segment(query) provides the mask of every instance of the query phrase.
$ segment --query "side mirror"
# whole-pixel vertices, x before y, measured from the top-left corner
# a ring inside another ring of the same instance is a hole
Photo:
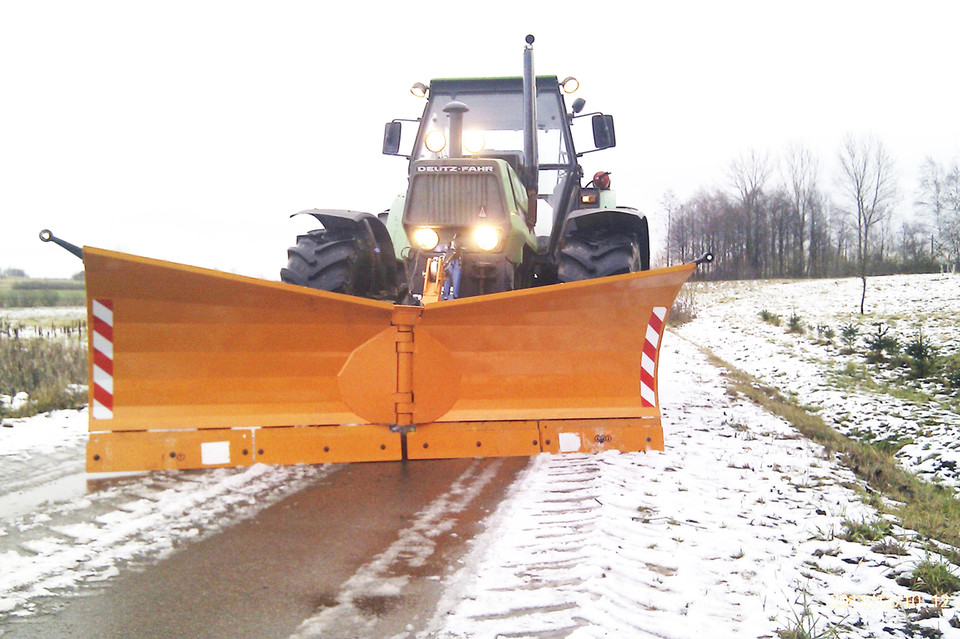
[[[597,114],[592,117],[592,123],[594,142],[595,147],[599,150],[610,148],[616,146],[615,130],[613,116],[601,114]]]
[[[387,122],[385,126],[383,142],[383,154],[388,155],[398,155],[400,146],[402,129],[402,123],[398,121]]]

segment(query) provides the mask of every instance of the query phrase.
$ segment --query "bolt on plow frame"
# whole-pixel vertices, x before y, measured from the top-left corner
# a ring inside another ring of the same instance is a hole
[[[416,306],[397,305],[86,247],[82,250],[86,276],[90,357],[90,413],[87,469],[91,472],[241,466],[257,463],[290,464],[433,458],[530,455],[545,452],[638,451],[663,448],[656,375],[660,343],[669,307],[696,264]]]

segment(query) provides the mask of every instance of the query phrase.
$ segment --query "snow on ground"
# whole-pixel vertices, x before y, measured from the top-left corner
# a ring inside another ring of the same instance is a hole
[[[48,308],[0,308],[0,337],[16,335],[25,338],[62,334],[65,327],[73,327],[86,321],[86,309],[82,307],[50,307]]]
[[[770,385],[796,396],[802,404],[819,411],[824,419],[844,434],[869,440],[912,441],[897,453],[899,461],[913,472],[960,488],[957,465],[960,461],[960,419],[957,394],[919,385],[924,394],[908,393],[891,394],[890,388],[910,391],[917,387],[892,379],[906,374],[865,365],[861,338],[857,354],[844,354],[839,340],[841,325],[858,322],[860,338],[875,331],[875,322],[891,326],[903,344],[914,338],[919,327],[943,355],[960,351],[960,274],[882,276],[868,279],[866,316],[859,316],[860,284],[859,279],[701,283],[694,285],[698,319],[679,328],[679,333]],[[805,336],[786,332],[788,318],[796,312],[806,327]],[[818,325],[831,327],[837,333],[830,344],[816,343]],[[764,310],[781,316],[781,326],[764,323],[759,314]]]
[[[825,456],[821,448],[799,437],[792,427],[744,400],[726,396],[721,374],[691,344],[668,334],[661,357],[660,387],[666,444],[666,452],[537,457],[496,512],[459,573],[446,581],[447,592],[430,629],[416,637],[472,638],[477,637],[772,637],[779,630],[802,627],[820,632],[836,627],[844,637],[909,636],[902,631],[911,620],[904,608],[934,607],[933,598],[908,591],[892,579],[925,558],[923,550],[906,542],[907,556],[880,555],[868,546],[840,539],[844,521],[873,521],[878,515],[859,500],[852,473]],[[959,608],[941,609],[941,616],[916,623],[941,630],[945,636],[960,636],[949,623]],[[897,535],[908,539],[912,533],[895,528]]]

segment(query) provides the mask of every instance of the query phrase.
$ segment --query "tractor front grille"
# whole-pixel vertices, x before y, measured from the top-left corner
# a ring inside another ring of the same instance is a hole
[[[504,197],[500,190],[501,181],[494,174],[480,175],[450,173],[416,175],[411,178],[412,184],[405,206],[404,223],[411,226],[468,226],[484,222],[500,223],[505,220]]]

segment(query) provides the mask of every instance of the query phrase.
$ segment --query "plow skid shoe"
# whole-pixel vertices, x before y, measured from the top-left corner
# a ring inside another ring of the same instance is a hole
[[[655,371],[667,311],[695,265],[430,304],[423,307],[397,305],[84,247],[89,327],[90,421],[87,468],[91,472],[239,466],[255,463],[291,464],[428,458],[531,455],[542,452],[663,449]]]

